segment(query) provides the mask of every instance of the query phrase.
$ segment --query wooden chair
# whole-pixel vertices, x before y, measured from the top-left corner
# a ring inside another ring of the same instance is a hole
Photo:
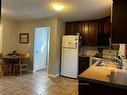
[[[0,77],[2,77],[3,76],[2,65],[0,62]]]
[[[0,61],[0,78],[3,74],[2,69],[2,63]],[[0,58],[2,55],[2,53],[0,53]]]
[[[25,53],[27,54],[22,54],[20,55],[21,57],[18,64],[14,64],[14,68],[13,69],[14,71],[13,72],[14,74],[18,72],[19,72],[21,76],[22,72],[29,72],[29,63],[28,65],[29,61],[28,63],[29,59],[29,53]]]
[[[5,63],[7,62],[2,62],[5,60],[0,59],[0,76],[6,75],[10,73],[10,68],[8,64]],[[1,51],[0,56],[1,57],[3,55]]]

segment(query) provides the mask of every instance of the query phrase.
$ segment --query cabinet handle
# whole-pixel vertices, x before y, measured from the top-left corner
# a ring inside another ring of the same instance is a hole
[[[77,47],[77,43],[75,43],[75,47]]]
[[[81,83],[78,85],[83,85],[88,86],[91,84],[87,82],[85,83]]]
[[[85,85],[90,85],[90,83],[85,83]]]

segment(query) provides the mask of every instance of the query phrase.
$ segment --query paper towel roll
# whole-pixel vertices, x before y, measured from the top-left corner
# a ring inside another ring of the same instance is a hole
[[[125,57],[126,55],[126,51],[125,53],[126,47],[125,49],[125,44],[120,44],[119,47],[119,55],[120,55]]]

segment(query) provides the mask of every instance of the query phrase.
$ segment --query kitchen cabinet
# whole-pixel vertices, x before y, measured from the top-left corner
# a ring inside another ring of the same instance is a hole
[[[98,24],[97,24],[95,20],[95,22],[93,21],[77,21],[73,22],[66,22],[65,29],[65,34],[67,35],[71,34],[69,35],[73,34],[71,35],[79,33],[82,37],[82,45],[91,45],[95,46],[97,43],[96,44],[97,40],[97,37],[96,39],[98,30]]]
[[[127,75],[125,71],[123,73],[123,70],[117,68],[113,68],[114,71],[112,71],[111,66],[112,68],[111,64],[110,64],[106,66],[104,66],[104,65],[100,67],[98,64],[100,63],[98,62],[96,62],[92,65],[85,71],[81,74],[79,75],[78,80],[78,89],[79,95],[127,95],[127,86],[126,82],[127,84],[126,78],[127,80]],[[110,62],[109,60],[109,62],[107,60],[107,62],[103,64],[106,64]]]
[[[109,86],[108,84],[106,85],[102,84],[98,82],[93,82],[90,80],[85,79],[87,80],[85,80],[81,78],[80,77],[78,83],[79,81],[78,91],[79,89],[78,93],[79,91],[79,95],[126,95],[127,93],[126,89],[119,88],[117,87]]]
[[[113,0],[113,7],[112,22],[112,29],[111,42],[114,43],[127,43],[127,0]]]
[[[83,23],[81,22],[67,22],[65,25],[66,29],[65,27],[65,34],[68,35],[70,34],[71,35],[78,33],[84,32],[83,31]]]
[[[65,35],[71,35],[79,33],[82,37],[82,46],[96,46],[97,44],[98,35],[102,34],[103,32],[110,33],[111,31],[111,26],[109,16],[107,17],[105,17],[101,19],[96,20],[82,21],[78,21],[66,22],[65,27]]]
[[[104,23],[102,25],[103,29],[102,27],[103,31],[104,32],[110,34],[111,32],[111,20],[110,22],[111,16],[109,16],[104,18],[103,18],[101,22]]]
[[[110,17],[111,18],[109,15],[108,17],[102,18],[100,21],[99,26],[99,30],[97,36],[97,46],[105,46],[105,47],[109,46],[110,41],[111,27]]]
[[[66,23],[65,27],[67,28],[65,28],[65,33],[66,35],[70,35],[73,34],[71,35],[75,34],[74,27],[74,23],[72,22],[68,22],[70,23]],[[66,32],[66,31],[70,31],[68,32]]]
[[[99,25],[98,35],[101,34],[105,33],[110,34],[111,32],[111,22],[110,21],[111,17],[109,16],[107,17],[105,17],[101,19],[100,18]]]
[[[79,67],[78,71],[79,69],[78,73],[79,75],[87,69],[89,68],[89,57],[80,56],[79,59]]]
[[[91,22],[89,23],[88,23],[84,25],[84,31],[85,29],[84,33],[85,31],[84,35],[85,33],[84,41],[82,41],[86,44],[84,45],[92,46],[93,44],[93,46],[97,45],[97,36],[98,28],[98,24],[95,22]]]
[[[84,24],[83,26],[84,23],[81,21],[73,21],[71,22],[66,22],[65,25],[65,33],[66,35],[71,34],[81,33],[80,34],[83,32],[83,28]]]

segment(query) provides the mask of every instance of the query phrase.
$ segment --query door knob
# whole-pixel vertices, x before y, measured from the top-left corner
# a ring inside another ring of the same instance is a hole
[[[39,53],[37,50],[35,53]]]

